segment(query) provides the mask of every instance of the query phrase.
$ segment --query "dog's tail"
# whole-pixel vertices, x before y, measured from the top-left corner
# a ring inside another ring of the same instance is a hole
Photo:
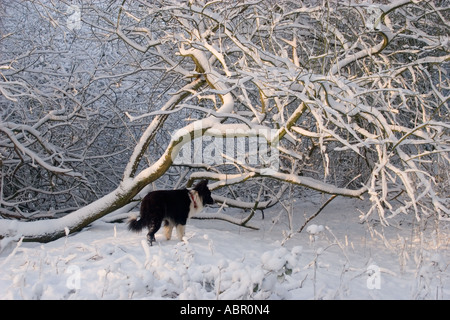
[[[137,216],[134,216],[130,218],[128,222],[128,228],[130,231],[139,232],[145,227],[145,223],[144,223],[143,219],[141,219],[137,220]]]

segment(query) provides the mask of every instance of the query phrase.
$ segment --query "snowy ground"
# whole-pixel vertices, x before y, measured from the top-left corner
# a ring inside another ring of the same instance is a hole
[[[259,232],[216,220],[192,220],[188,223],[185,241],[180,242],[175,237],[167,242],[160,230],[156,236],[158,243],[150,248],[145,240],[145,233],[135,234],[127,231],[125,223],[113,223],[98,221],[84,231],[47,244],[14,242],[4,238],[0,244],[0,299],[238,299],[450,299],[449,224],[429,222],[421,237],[417,223],[413,223],[410,217],[401,217],[389,228],[383,228],[374,220],[370,225],[359,223],[358,217],[364,202],[337,198],[300,234],[296,234],[281,246],[289,227],[287,213],[279,206],[265,211],[265,220],[259,212],[251,222],[260,227]],[[324,199],[319,196],[297,200],[294,204],[293,226],[296,231],[308,216],[314,213]],[[239,217],[245,214],[238,210],[229,209],[225,212]]]

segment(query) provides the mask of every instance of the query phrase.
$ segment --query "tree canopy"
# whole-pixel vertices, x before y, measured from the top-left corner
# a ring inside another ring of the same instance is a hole
[[[414,214],[419,220],[430,216],[448,220],[449,160],[449,41],[448,4],[444,1],[323,1],[253,0],[231,1],[58,1],[35,0],[31,1],[9,1],[0,5],[0,94],[0,236],[21,234],[28,240],[49,241],[81,229],[93,221],[133,201],[148,185],[158,180],[158,187],[175,188],[205,177],[209,179],[217,201],[244,208],[262,209],[284,198],[287,186],[292,184],[330,194],[361,198],[367,195],[373,206],[360,217],[364,220],[376,213],[384,225],[397,214]]]

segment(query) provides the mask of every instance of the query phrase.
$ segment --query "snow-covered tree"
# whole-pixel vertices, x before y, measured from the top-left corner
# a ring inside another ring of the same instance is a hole
[[[448,219],[448,131],[449,59],[447,5],[445,1],[348,2],[344,4],[333,1],[161,1],[55,3],[43,1],[3,7],[2,34],[1,89],[0,148],[2,159],[0,198],[0,213],[5,218],[29,218],[22,208],[36,214],[43,202],[51,198],[57,207],[67,202],[74,212],[52,221],[14,222],[0,220],[0,235],[20,233],[30,240],[48,241],[80,229],[96,219],[130,202],[145,186],[172,171],[189,185],[196,179],[205,178],[216,181],[210,186],[217,190],[225,185],[232,186],[215,199],[233,205],[260,210],[277,202],[289,183],[335,195],[362,198],[367,193],[373,205],[362,219],[377,212],[383,223],[399,213],[414,213],[419,220],[431,216]],[[233,200],[234,189],[253,181],[263,181],[245,189],[252,195]],[[25,22],[34,33],[19,33],[18,23],[25,15],[33,17]],[[273,189],[274,180],[281,183]]]

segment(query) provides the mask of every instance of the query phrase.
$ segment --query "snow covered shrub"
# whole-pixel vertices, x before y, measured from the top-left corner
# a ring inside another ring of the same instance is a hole
[[[264,252],[261,258],[262,268],[264,271],[264,278],[259,289],[261,290],[259,296],[263,297],[265,294],[267,298],[278,295],[278,298],[289,298],[289,294],[285,288],[286,284],[291,282],[295,283],[294,286],[298,286],[298,281],[293,281],[291,276],[294,273],[298,272],[299,260],[303,248],[300,246],[296,246],[290,251],[283,247],[270,251]],[[283,284],[283,286],[279,286],[279,284]]]

